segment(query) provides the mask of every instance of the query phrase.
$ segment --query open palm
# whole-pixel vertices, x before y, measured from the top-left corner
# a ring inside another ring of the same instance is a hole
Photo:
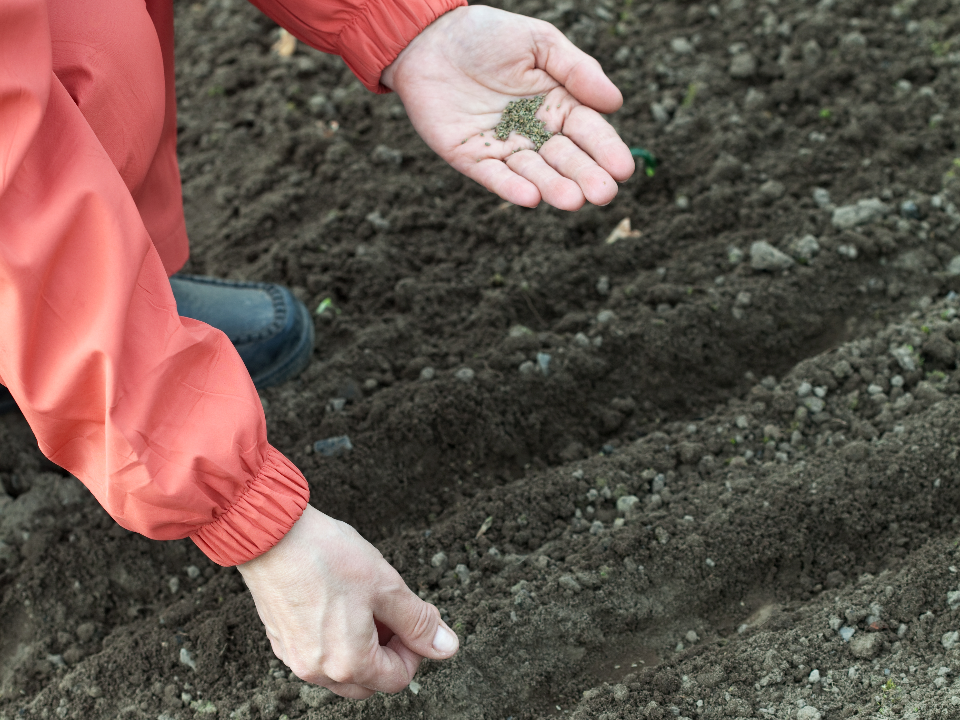
[[[447,163],[508,201],[533,208],[542,200],[560,209],[577,210],[586,201],[599,205],[608,204],[617,194],[617,184],[631,177],[635,167],[630,151],[600,113],[612,113],[622,105],[622,96],[594,59],[577,48],[549,23],[482,6],[470,6],[447,12],[417,36],[384,72],[381,81],[398,93],[417,132]],[[546,95],[536,115],[553,135],[537,152],[532,141],[515,133],[500,141],[493,131],[509,101],[541,95]]]

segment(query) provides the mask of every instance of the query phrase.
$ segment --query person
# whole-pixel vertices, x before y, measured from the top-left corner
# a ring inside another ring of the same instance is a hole
[[[190,537],[213,562],[240,568],[276,654],[297,676],[347,697],[364,698],[376,691],[395,692],[408,685],[423,658],[448,659],[459,649],[457,636],[358,532],[309,505],[307,484],[301,472],[267,441],[264,416],[256,387],[292,378],[310,358],[314,328],[304,308],[283,288],[176,275],[189,254],[176,160],[172,0],[0,0],[0,339],[0,378],[33,430],[43,454],[78,477],[121,526],[159,540]],[[532,208],[542,201],[566,210],[609,203],[635,168],[630,152],[601,114],[616,111],[623,100],[600,66],[548,23],[456,0],[253,0],[260,9],[302,41],[322,51],[340,55],[369,90],[398,93],[418,134],[449,164],[509,202]],[[524,136],[492,141],[489,137],[508,101],[546,94],[538,115],[554,135],[537,151]]]

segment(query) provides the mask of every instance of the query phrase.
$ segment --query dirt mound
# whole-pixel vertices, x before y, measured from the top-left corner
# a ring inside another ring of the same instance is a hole
[[[271,52],[276,27],[242,2],[177,3],[181,163],[193,251],[188,271],[286,283],[313,309],[320,341],[312,363],[301,379],[263,393],[271,440],[308,475],[315,505],[361,530],[462,636],[462,651],[453,662],[426,664],[409,692],[354,703],[302,684],[275,661],[238,573],[212,566],[189,542],[154,543],[117,528],[81,486],[44,460],[21,417],[0,418],[0,719],[17,718],[517,718],[960,718],[960,516],[960,370],[960,255],[956,137],[960,128],[960,11],[953,2],[729,1],[720,3],[502,2],[501,7],[550,20],[599,60],[624,92],[625,107],[611,119],[629,144],[650,149],[661,161],[653,178],[638,172],[611,205],[570,214],[512,207],[455,174],[415,136],[396,97],[367,94],[340,61],[301,47],[288,59]],[[316,440],[349,435],[353,451],[336,459],[313,451]],[[624,217],[640,232],[606,242]]]

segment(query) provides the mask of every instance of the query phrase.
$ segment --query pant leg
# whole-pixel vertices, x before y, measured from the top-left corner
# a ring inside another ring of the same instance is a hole
[[[173,58],[173,12],[170,0],[50,0],[49,7],[54,73],[67,90],[116,167],[133,198],[168,275],[177,271],[187,259],[188,249],[176,152],[176,105]]]

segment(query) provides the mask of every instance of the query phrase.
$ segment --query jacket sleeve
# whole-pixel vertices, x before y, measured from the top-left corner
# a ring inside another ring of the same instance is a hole
[[[351,70],[369,90],[382,93],[390,91],[380,83],[380,77],[384,68],[391,64],[411,40],[441,15],[454,8],[466,5],[468,0],[250,0],[262,11],[300,40],[321,51],[341,56]]]
[[[265,422],[258,395],[238,354],[224,334],[204,324],[179,317],[166,274],[126,185],[52,68],[50,32],[45,0],[2,0],[0,7],[0,377],[22,409],[45,455],[78,477],[121,526],[159,540],[190,536],[211,559],[222,565],[240,564],[271,548],[299,517],[308,499],[307,484],[298,470],[267,442]]]

